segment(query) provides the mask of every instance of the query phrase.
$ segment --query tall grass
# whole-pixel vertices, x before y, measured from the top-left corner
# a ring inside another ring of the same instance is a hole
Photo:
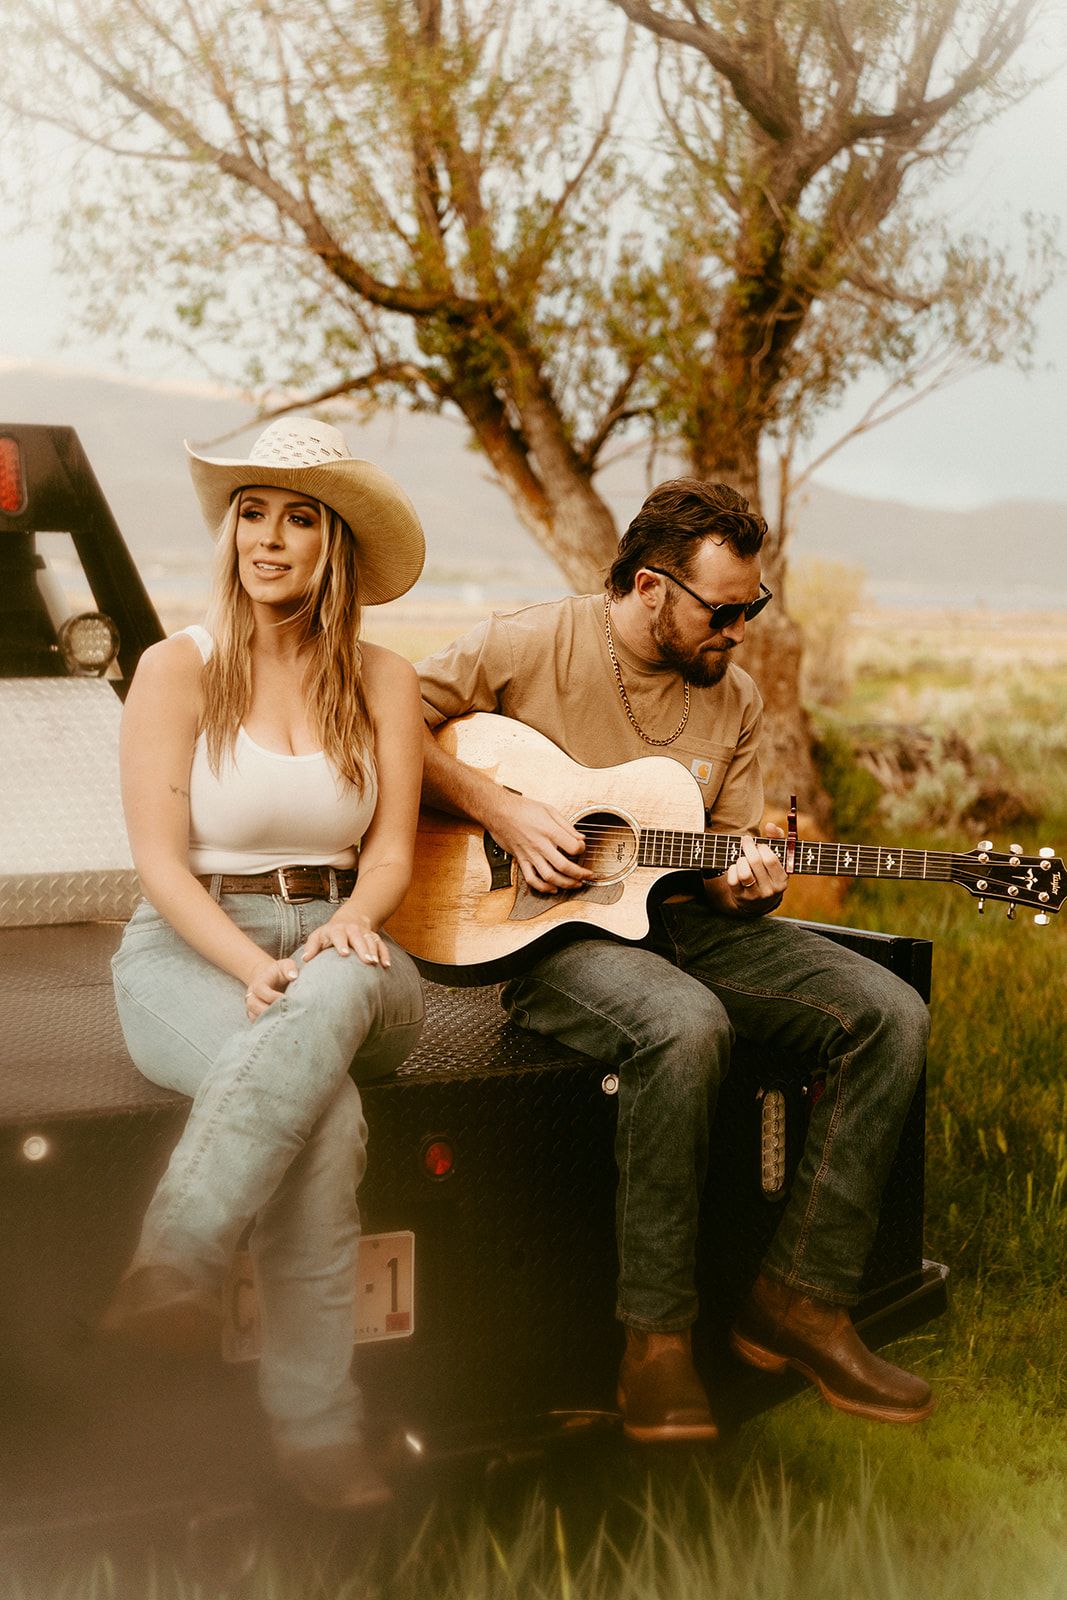
[[[481,1504],[458,1517],[437,1509],[406,1531],[394,1525],[334,1545],[323,1534],[297,1548],[274,1542],[240,1581],[149,1554],[138,1559],[103,1556],[49,1580],[11,1574],[3,1587],[5,1600],[223,1600],[238,1593],[245,1600],[1005,1600],[1067,1600],[1067,1549],[1061,1525],[1009,1525],[995,1515],[999,1559],[991,1562],[988,1519],[974,1516],[964,1525],[901,1513],[887,1501],[880,1486],[886,1475],[861,1446],[850,1455],[851,1480],[828,1493],[812,1494],[804,1480],[806,1463],[784,1460],[769,1473],[749,1463],[743,1490],[730,1489],[708,1462],[623,1479],[621,1492],[589,1532],[576,1537],[559,1492],[538,1484],[507,1515]],[[830,1460],[816,1425],[813,1435],[816,1475]],[[914,1482],[916,1503],[930,1495]]]

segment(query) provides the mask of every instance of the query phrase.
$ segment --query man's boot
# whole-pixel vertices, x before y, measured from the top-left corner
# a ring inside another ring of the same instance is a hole
[[[626,1346],[620,1369],[618,1387],[618,1403],[623,1415],[625,1436],[642,1443],[711,1441],[719,1434],[710,1412],[706,1393],[692,1361],[690,1330],[666,1333],[648,1332],[626,1327]]]
[[[813,1298],[761,1273],[741,1308],[729,1337],[733,1350],[745,1362],[766,1371],[779,1372],[790,1366],[816,1385],[824,1400],[838,1409],[875,1420],[912,1423],[930,1415],[936,1403],[927,1382],[871,1353],[859,1338],[846,1308]]]

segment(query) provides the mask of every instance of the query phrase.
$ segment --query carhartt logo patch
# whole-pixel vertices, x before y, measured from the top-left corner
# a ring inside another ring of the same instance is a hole
[[[707,784],[711,781],[713,770],[713,763],[707,760],[696,759],[691,764],[691,771],[701,784]]]

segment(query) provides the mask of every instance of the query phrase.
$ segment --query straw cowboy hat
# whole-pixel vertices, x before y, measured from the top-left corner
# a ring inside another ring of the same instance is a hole
[[[379,604],[405,593],[418,578],[425,560],[425,538],[417,514],[405,493],[387,473],[368,461],[352,457],[342,434],[330,425],[304,415],[276,419],[258,436],[246,460],[201,457],[185,442],[192,479],[207,526],[215,537],[236,492],[242,488],[271,487],[291,489],[333,509],[350,528],[357,544],[361,602]]]

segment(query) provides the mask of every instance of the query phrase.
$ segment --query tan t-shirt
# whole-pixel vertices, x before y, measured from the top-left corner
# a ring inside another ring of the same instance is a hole
[[[721,683],[711,688],[692,688],[690,714],[685,729],[672,744],[658,748],[644,742],[630,724],[616,684],[605,636],[603,595],[587,595],[534,605],[510,614],[496,614],[445,649],[417,664],[426,723],[431,727],[471,711],[495,711],[536,729],[584,766],[604,767],[655,754],[673,757],[693,773],[702,790],[709,826],[725,832],[756,831],[763,810],[763,789],[757,753],[763,706],[752,678],[731,662]],[[678,723],[684,706],[682,681],[673,669],[643,661],[628,650],[615,632],[615,649],[632,709],[643,730],[655,737],[666,737]]]

